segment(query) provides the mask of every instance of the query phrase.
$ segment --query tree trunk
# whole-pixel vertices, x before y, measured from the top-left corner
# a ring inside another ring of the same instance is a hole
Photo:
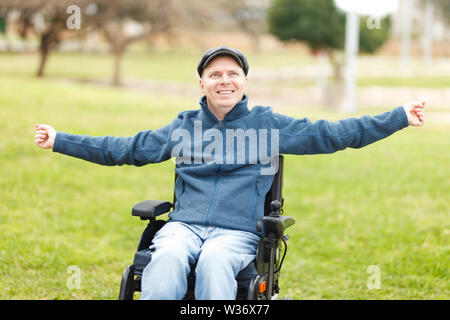
[[[342,61],[340,61],[335,52],[331,49],[325,51],[328,56],[328,59],[333,69],[333,81],[328,87],[325,94],[325,105],[327,109],[335,111],[339,110],[339,107],[342,103],[344,95],[343,94],[344,89],[343,82],[342,65],[343,67]]]
[[[333,78],[334,82],[338,84],[343,82],[344,78],[342,73],[343,63],[336,55],[332,48],[328,50],[326,50],[328,57],[333,69]]]
[[[45,66],[47,61],[48,55],[50,49],[52,33],[49,32],[42,35],[41,40],[39,51],[40,56],[40,60],[38,70],[36,76],[38,77],[42,77],[44,73]]]
[[[22,39],[26,39],[27,38],[27,34],[29,29],[32,25],[31,24],[30,18],[29,16],[25,16],[22,21],[22,22],[19,26],[19,28],[18,32],[20,36]]]
[[[120,86],[121,84],[121,62],[123,55],[124,50],[120,48],[115,48],[114,51],[114,66],[113,81],[113,85],[116,86]]]
[[[38,70],[36,75],[38,76],[36,77],[42,77],[44,72],[44,70],[46,63],[48,55],[48,50],[40,50],[40,61]]]

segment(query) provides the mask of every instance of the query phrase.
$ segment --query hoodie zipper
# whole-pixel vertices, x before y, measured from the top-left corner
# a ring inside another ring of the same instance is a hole
[[[212,211],[214,207],[216,195],[217,187],[219,182],[219,178],[221,173],[221,164],[217,164],[216,176],[215,177],[213,189],[209,206],[207,213],[206,220],[206,225],[210,227]],[[201,104],[204,111],[211,116],[211,118],[215,120],[218,124],[223,136],[224,136],[225,126],[225,119],[230,113],[234,111],[234,109],[228,113],[222,121],[219,121],[212,113],[208,108],[206,103],[203,103],[201,99]],[[225,157],[226,156],[225,151],[225,144],[223,144],[224,149],[222,153],[223,155],[222,163],[224,163]],[[241,103],[248,98],[244,95],[245,99],[238,103]]]
[[[209,207],[207,214],[206,221],[206,225],[209,226],[211,222],[211,216],[215,203],[215,198],[218,184],[221,171],[221,164],[217,164],[216,176],[215,177],[213,189]],[[219,127],[221,130],[223,136],[224,128],[224,120],[220,121],[219,122]],[[224,156],[225,155],[223,151],[223,158]]]

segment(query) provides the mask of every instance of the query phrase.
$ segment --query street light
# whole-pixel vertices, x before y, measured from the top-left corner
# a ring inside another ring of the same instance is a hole
[[[360,21],[359,16],[355,10],[349,10],[346,15],[346,25],[345,48],[345,97],[342,106],[342,111],[350,113],[355,112],[357,108],[356,101],[356,92],[357,82],[356,78],[357,62],[357,57],[359,49],[359,27]]]

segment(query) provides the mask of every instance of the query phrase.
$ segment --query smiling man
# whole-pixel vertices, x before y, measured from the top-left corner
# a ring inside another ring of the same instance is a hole
[[[247,89],[247,80],[248,64],[244,56],[239,52],[233,49],[222,47],[222,49],[214,49],[206,53],[200,62],[198,67],[198,71],[201,78],[199,81],[202,92],[206,99],[209,109],[219,121],[222,121],[227,113],[236,105],[241,101]]]
[[[142,131],[131,137],[92,137],[59,132],[46,125],[36,125],[35,142],[39,147],[104,165],[134,165],[138,166],[165,161],[175,154],[177,160],[175,190],[177,201],[168,221],[156,234],[150,247],[152,259],[144,270],[142,277],[142,299],[182,299],[187,289],[187,277],[190,271],[190,264],[196,263],[195,295],[197,299],[235,299],[237,290],[236,275],[254,259],[260,236],[256,229],[256,224],[264,215],[264,200],[273,180],[273,174],[263,174],[268,158],[276,157],[278,153],[302,155],[307,154],[332,153],[349,147],[360,148],[386,137],[410,125],[421,126],[424,120],[424,103],[411,102],[379,115],[348,119],[332,122],[322,120],[312,123],[308,118],[298,119],[273,112],[270,107],[255,106],[250,111],[246,91],[249,66],[245,55],[238,50],[223,46],[206,51],[198,65],[199,83],[203,93],[199,109],[181,112],[171,123],[159,129]],[[234,143],[234,138],[246,138],[249,143]]]

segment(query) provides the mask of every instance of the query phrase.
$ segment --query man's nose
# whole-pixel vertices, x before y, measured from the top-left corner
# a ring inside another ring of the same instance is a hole
[[[229,83],[230,81],[230,77],[228,75],[224,74],[221,78],[221,83]]]

